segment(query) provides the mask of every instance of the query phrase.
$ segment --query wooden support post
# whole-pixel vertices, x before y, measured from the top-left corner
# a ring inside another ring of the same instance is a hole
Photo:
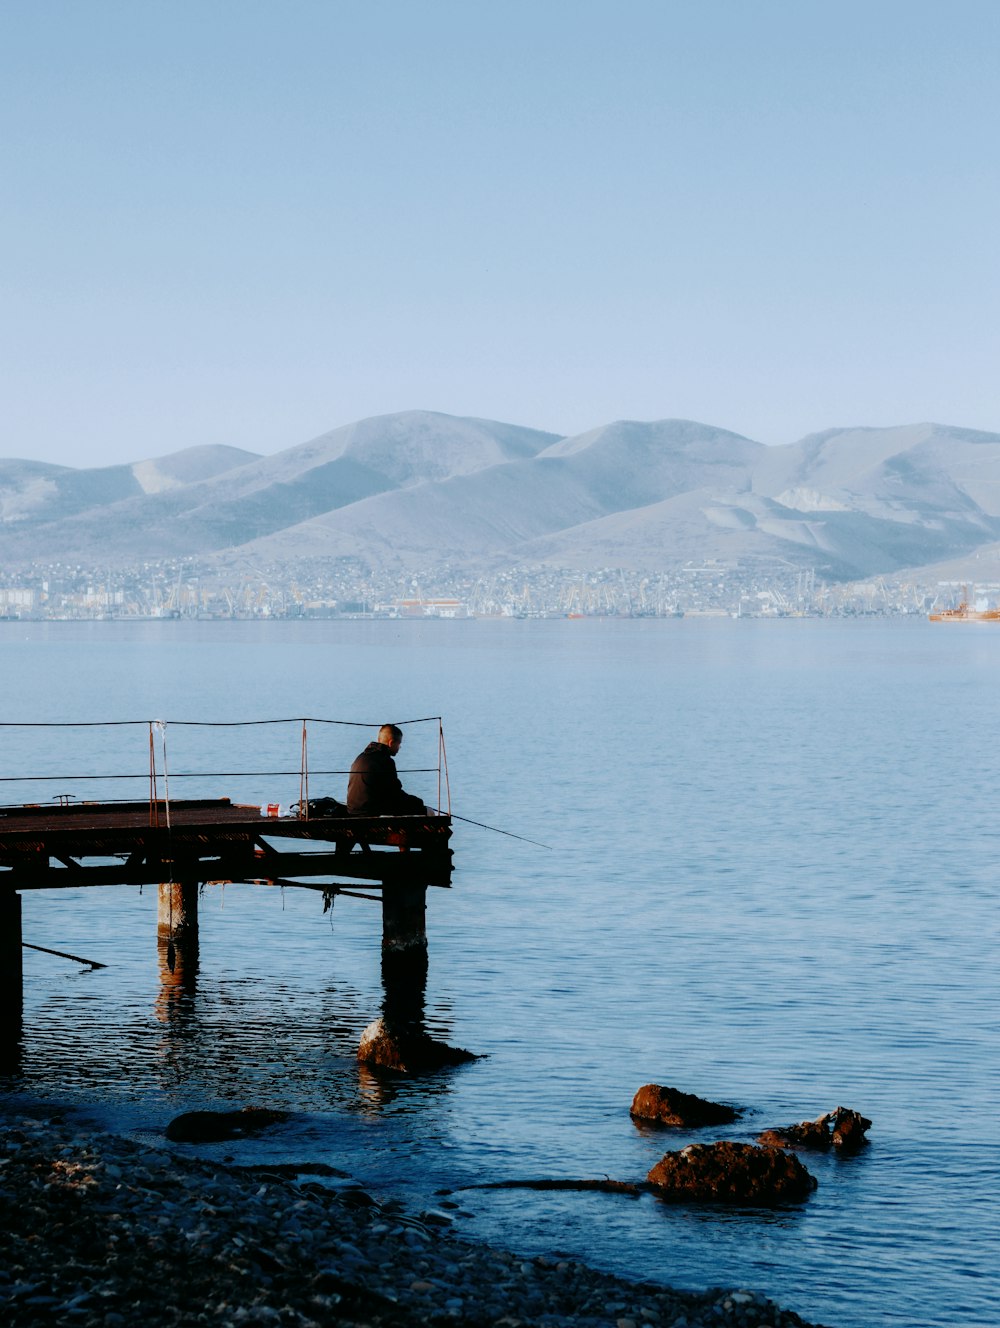
[[[191,994],[195,990],[198,966],[198,883],[160,883],[158,895],[158,955],[161,986],[156,1005],[157,1018],[165,1022],[169,1021],[183,996]]]
[[[8,1038],[20,1034],[23,1006],[21,898],[15,890],[0,886],[0,1038]]]
[[[384,883],[382,895],[383,927],[382,949],[383,955],[409,955],[426,957],[427,949],[426,920],[426,887],[422,884],[392,884]]]
[[[424,1021],[424,1007],[428,966],[428,952],[426,930],[426,886],[412,882],[394,883],[383,881],[382,900],[383,924],[382,952],[383,1008],[383,1024],[388,1036],[394,1040],[419,1041],[427,1037]]]
[[[160,883],[158,895],[158,941],[161,977],[174,986],[177,982],[190,983],[198,967],[198,883]]]
[[[418,947],[409,951],[397,952],[383,951],[381,968],[384,993],[382,1015],[386,1027],[398,1033],[426,1035],[424,1020],[428,964],[427,949]]]
[[[160,883],[158,894],[158,939],[165,941],[172,940],[176,946],[196,947],[198,938],[198,883]]]

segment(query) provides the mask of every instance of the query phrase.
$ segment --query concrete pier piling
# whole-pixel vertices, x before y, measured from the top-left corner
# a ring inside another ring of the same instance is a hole
[[[391,884],[385,883],[382,893],[382,908],[383,924],[382,951],[384,956],[427,956],[426,912],[426,887],[421,884]]]
[[[158,892],[158,920],[157,931],[158,941],[164,945],[172,943],[177,950],[196,956],[198,943],[198,903],[199,885],[193,882],[177,883],[159,883]]]

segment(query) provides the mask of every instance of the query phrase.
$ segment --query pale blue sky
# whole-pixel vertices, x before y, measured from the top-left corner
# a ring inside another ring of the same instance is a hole
[[[268,454],[360,417],[415,407],[476,415],[572,434],[618,418],[691,417],[777,444],[831,426],[936,420],[1000,432],[1000,4],[995,0],[687,0],[363,0],[0,0],[0,338],[0,454],[85,466],[140,459],[203,443],[227,443]]]

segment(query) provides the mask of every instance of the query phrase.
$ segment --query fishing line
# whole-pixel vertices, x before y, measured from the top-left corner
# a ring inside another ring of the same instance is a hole
[[[511,837],[547,850],[554,851],[553,846],[544,844],[524,836],[473,820],[461,816],[453,812],[447,813],[441,812],[441,809],[435,809],[440,814],[449,815],[452,820],[456,820],[506,836]]]

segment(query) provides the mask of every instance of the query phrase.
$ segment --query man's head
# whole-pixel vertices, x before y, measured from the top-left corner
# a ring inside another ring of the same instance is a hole
[[[378,742],[389,747],[391,753],[394,757],[399,750],[403,737],[402,729],[393,724],[385,724],[379,729]]]

